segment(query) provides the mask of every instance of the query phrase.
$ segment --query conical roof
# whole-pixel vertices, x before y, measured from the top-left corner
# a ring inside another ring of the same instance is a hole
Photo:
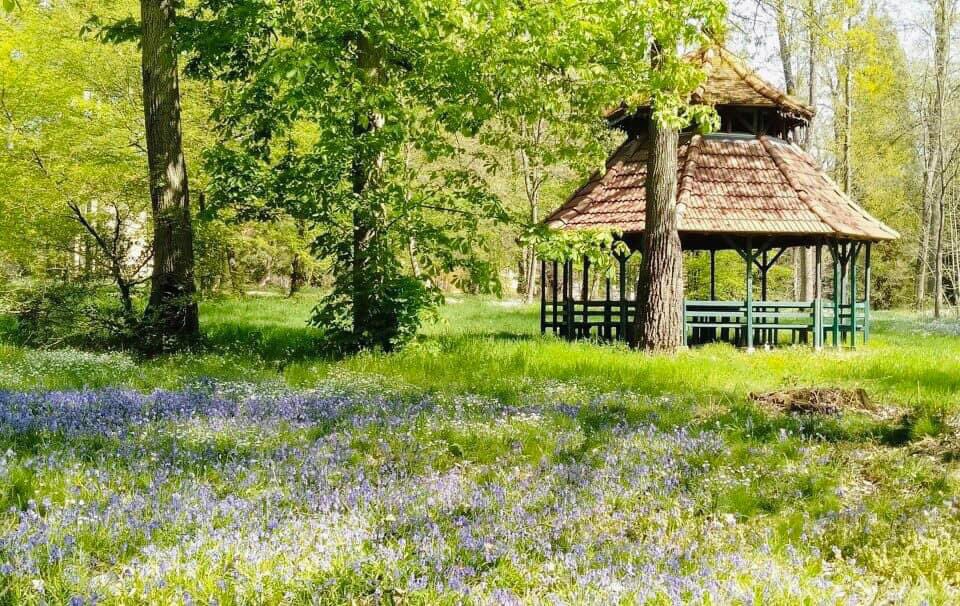
[[[694,94],[696,101],[711,105],[733,105],[751,107],[775,107],[788,115],[808,121],[814,116],[815,110],[796,98],[787,94],[761,77],[734,54],[720,46],[706,48],[691,56],[692,59],[701,63],[707,77],[705,82]]]
[[[704,83],[693,92],[691,101],[714,106],[766,107],[777,109],[780,113],[806,124],[815,116],[815,109],[794,97],[787,94],[752,70],[737,56],[721,46],[717,45],[704,48],[687,56],[688,60],[701,66],[707,76]],[[614,120],[626,116],[626,106],[622,106],[607,113],[607,119]]]
[[[821,170],[813,158],[796,145],[775,137],[731,134],[683,134],[678,151],[678,192],[679,230],[682,234],[796,236],[809,239],[843,239],[878,241],[896,239],[898,234],[855,203]],[[597,173],[560,208],[547,218],[547,225],[560,229],[603,228],[629,233],[643,232],[645,224],[645,185],[649,145],[644,139],[629,139],[612,155],[603,174]]]

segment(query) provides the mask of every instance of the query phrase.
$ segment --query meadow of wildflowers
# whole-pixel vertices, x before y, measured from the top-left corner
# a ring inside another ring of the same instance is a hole
[[[0,604],[815,604],[960,604],[960,346],[955,323],[931,325],[905,313],[880,317],[871,345],[854,352],[813,353],[804,347],[747,355],[728,347],[707,347],[668,357],[645,356],[620,348],[538,337],[535,307],[507,308],[473,300],[444,308],[445,319],[403,352],[328,360],[311,353],[313,334],[303,327],[312,302],[205,302],[206,349],[142,361],[119,352],[40,351],[0,343]],[[784,416],[753,405],[747,392],[796,385],[862,386],[893,415]]]
[[[0,604],[255,604],[412,603],[417,604],[808,603],[949,602],[956,599],[960,515],[945,486],[929,487],[935,465],[925,459],[869,449],[841,449],[817,427],[795,420],[753,419],[748,426],[718,417],[676,425],[658,413],[682,402],[630,393],[593,394],[561,385],[544,385],[519,406],[477,396],[428,396],[366,377],[338,374],[306,392],[280,386],[199,382],[178,390],[147,393],[122,389],[0,392]]]

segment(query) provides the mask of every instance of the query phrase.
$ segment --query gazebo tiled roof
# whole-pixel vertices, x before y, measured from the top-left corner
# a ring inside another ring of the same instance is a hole
[[[807,124],[815,115],[815,109],[796,98],[783,92],[760,76],[735,55],[721,46],[712,46],[688,55],[688,60],[701,66],[706,76],[704,83],[691,94],[693,102],[714,106],[726,106],[774,108],[783,114]],[[619,118],[626,116],[626,104],[607,112],[606,118],[614,122]]]
[[[797,146],[775,137],[734,134],[681,135],[678,163],[678,182],[679,232],[712,235],[754,235],[875,241],[896,239],[898,234],[868,213],[844,194],[834,182],[821,171],[813,158]],[[547,218],[546,223],[553,228],[566,229],[600,228],[629,233],[643,232],[645,216],[645,187],[648,147],[644,139],[627,140],[608,160],[606,174],[596,174],[561,207]]]
[[[784,112],[808,121],[815,115],[814,109],[797,99],[781,91],[775,86],[766,81],[734,55],[722,47],[716,46],[706,48],[693,55],[691,59],[701,64],[707,76],[705,83],[694,93],[695,99],[699,102],[711,105],[733,105],[745,107],[776,107]]]

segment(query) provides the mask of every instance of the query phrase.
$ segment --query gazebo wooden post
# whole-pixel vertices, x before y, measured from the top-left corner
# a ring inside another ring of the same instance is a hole
[[[746,286],[745,300],[746,322],[746,344],[748,352],[754,352],[753,319],[753,277],[754,253],[752,245],[752,238],[747,237],[747,247],[745,255],[746,267],[746,274],[745,278]]]
[[[818,351],[822,350],[824,337],[823,330],[822,286],[822,246],[817,244],[815,250],[814,302],[814,349]]]
[[[560,308],[560,314],[563,322],[558,327],[558,334],[563,337],[567,337],[567,307],[568,295],[567,291],[568,271],[568,263],[566,259],[564,259],[562,265],[562,269],[560,295],[560,299],[561,303]]]
[[[604,340],[612,340],[612,323],[611,296],[611,280],[608,271],[605,280],[604,315],[603,326],[600,332]]]
[[[764,313],[768,311],[765,305],[768,299],[768,286],[767,273],[769,269],[768,256],[768,249],[764,248],[762,252],[761,257],[760,277],[761,279],[761,302],[765,306],[761,308]],[[772,330],[764,328],[761,332],[761,341],[765,348],[769,349]],[[761,320],[762,325],[767,324],[768,317],[764,316]]]
[[[864,273],[864,306],[863,329],[863,342],[866,346],[869,340],[870,324],[871,292],[871,283],[872,279],[871,270],[871,243],[867,242],[865,246]]]
[[[559,267],[558,261],[554,260],[552,263],[552,277],[551,281],[552,301],[552,328],[555,335],[559,333],[558,320],[558,265]]]
[[[626,285],[626,269],[627,255],[619,252],[617,256],[619,267],[619,293],[620,307],[619,320],[618,339],[622,341],[627,341],[627,327],[628,317]]]
[[[840,272],[840,245],[835,242],[831,244],[831,249],[833,260],[833,293],[832,291],[833,303],[832,338],[832,346],[836,348],[840,347],[840,310],[842,290]]]
[[[540,302],[540,317],[541,335],[545,334],[546,330],[546,261],[542,259],[540,263],[541,267],[540,287],[541,285]]]
[[[573,340],[575,336],[574,330],[573,281],[573,260],[566,260],[564,268],[564,282],[565,290],[564,313],[565,331],[564,336],[569,340]]]
[[[716,249],[711,248],[710,253],[710,301],[716,301]],[[717,329],[715,327],[708,330],[707,336],[712,342],[716,342],[718,338]],[[704,332],[703,328],[700,332]]]
[[[848,270],[848,264],[850,257],[850,247],[847,242],[841,246],[840,268],[839,297],[841,308],[841,315],[842,317],[842,309],[846,304],[848,297],[848,287],[847,282],[849,273]],[[849,325],[849,321],[845,324],[841,317],[838,322],[840,326],[840,339],[839,346],[843,346],[846,340],[846,336],[844,332]]]
[[[711,248],[710,253],[710,301],[716,301],[716,250]]]
[[[850,349],[856,349],[857,316],[856,312],[857,304],[857,260],[860,244],[851,242],[848,260],[849,265],[850,295],[850,316],[849,320],[850,340]]]
[[[583,269],[582,280],[581,297],[583,306],[582,317],[583,325],[580,332],[580,337],[588,337],[590,332],[589,321],[589,301],[590,289],[589,278],[590,260],[588,256],[584,255],[583,260]]]

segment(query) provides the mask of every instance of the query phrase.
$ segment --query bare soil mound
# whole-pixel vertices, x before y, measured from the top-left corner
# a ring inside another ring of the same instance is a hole
[[[767,392],[749,394],[750,400],[765,408],[782,413],[796,413],[834,415],[847,411],[852,411],[877,415],[882,414],[880,408],[873,404],[864,389],[822,388],[792,388]]]

